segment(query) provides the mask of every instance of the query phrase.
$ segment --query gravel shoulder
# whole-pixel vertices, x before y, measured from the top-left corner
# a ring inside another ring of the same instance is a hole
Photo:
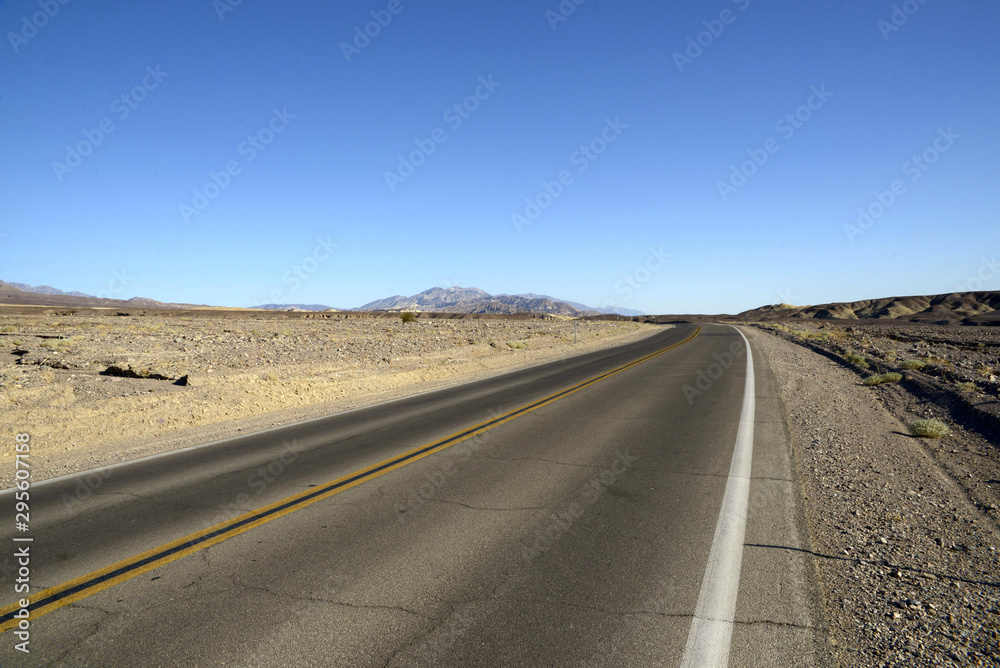
[[[119,317],[111,315],[0,315],[0,404],[3,408],[1,442],[13,444],[15,432],[32,434],[32,479],[36,481],[342,411],[641,339],[661,331],[662,327],[626,322],[579,322],[547,319],[499,318],[484,320],[421,319],[405,324],[397,317],[354,316],[320,320],[262,316],[225,318],[169,316]],[[0,448],[0,489],[13,484],[13,446]]]
[[[834,654],[843,666],[888,666],[995,665],[1000,652],[1000,561],[1000,529],[996,517],[1000,476],[999,444],[962,425],[958,409],[919,398],[897,383],[865,387],[862,373],[774,332],[750,328],[747,332],[769,360],[778,384],[798,465],[814,557],[823,592],[826,619]],[[933,416],[951,424],[951,434],[940,440],[912,437],[907,430],[911,420]]]

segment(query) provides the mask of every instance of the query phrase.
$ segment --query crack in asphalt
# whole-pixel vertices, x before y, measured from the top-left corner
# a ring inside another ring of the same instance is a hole
[[[549,463],[566,466],[601,469],[608,467],[594,464],[584,464],[546,459],[529,457],[518,458],[487,457],[483,456],[478,459],[501,461],[517,461],[538,462]]]
[[[818,630],[818,627],[811,625],[806,625],[770,620],[752,620],[746,621],[734,620],[734,625],[747,626],[754,626],[759,625],[772,626],[782,628],[790,628],[814,631]]]
[[[276,592],[268,588],[245,584],[242,585],[245,589],[256,590],[275,597],[288,599],[296,601],[304,601],[327,604],[361,610],[386,610],[402,612],[411,615],[415,617],[432,621],[436,621],[435,618],[420,612],[400,606],[380,605],[368,605],[345,602],[318,596],[299,595],[281,592]]]
[[[644,610],[612,610],[598,606],[566,602],[564,601],[532,599],[520,599],[512,602],[520,604],[525,603],[539,605],[554,605],[595,612],[615,616],[629,617],[630,616],[652,616],[664,618],[690,618],[694,614],[684,613],[668,613],[656,611]]]
[[[61,661],[84,643],[97,636],[100,632],[102,627],[109,619],[113,613],[98,607],[90,606],[85,606],[75,603],[67,607],[91,610],[96,610],[106,615],[93,623],[93,629],[88,633],[83,634],[79,639],[56,656],[49,662],[44,664],[44,666],[60,665]]]
[[[554,509],[547,507],[522,507],[500,508],[496,508],[479,506],[475,506],[457,501],[443,499],[433,498],[426,501],[428,503],[438,503],[442,504],[455,505],[469,509],[475,510],[494,511],[500,512],[509,511],[545,511]]]

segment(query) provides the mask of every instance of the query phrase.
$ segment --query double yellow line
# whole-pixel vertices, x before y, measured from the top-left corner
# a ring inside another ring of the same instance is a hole
[[[28,610],[32,621],[43,615],[235,536],[435,453],[544,406],[680,346],[695,338],[702,330],[698,326],[694,333],[684,340],[593,378],[484,422],[316,487],[163,545],[43,591],[29,598]],[[15,603],[0,610],[0,633],[15,627],[19,620],[13,616],[22,608]]]

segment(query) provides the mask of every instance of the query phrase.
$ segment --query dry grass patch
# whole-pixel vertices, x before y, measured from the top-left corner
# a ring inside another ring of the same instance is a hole
[[[870,375],[863,380],[863,384],[867,386],[873,386],[885,383],[902,381],[903,375],[895,372],[886,373]]]
[[[941,421],[934,419],[922,419],[914,422],[909,425],[909,429],[912,434],[919,437],[930,438],[942,438],[950,433],[949,427]]]
[[[905,370],[921,370],[926,367],[927,363],[922,360],[916,359],[911,358],[903,361],[900,366]]]

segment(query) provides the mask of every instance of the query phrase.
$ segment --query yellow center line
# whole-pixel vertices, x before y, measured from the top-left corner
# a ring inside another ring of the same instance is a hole
[[[28,608],[31,620],[189,555],[356,486],[435,453],[551,403],[684,344],[695,338],[701,331],[700,325],[691,336],[677,343],[509,412],[316,487],[296,494],[257,509],[45,590],[30,597]],[[0,609],[0,633],[16,627],[21,619],[14,616],[23,607],[16,603]]]

